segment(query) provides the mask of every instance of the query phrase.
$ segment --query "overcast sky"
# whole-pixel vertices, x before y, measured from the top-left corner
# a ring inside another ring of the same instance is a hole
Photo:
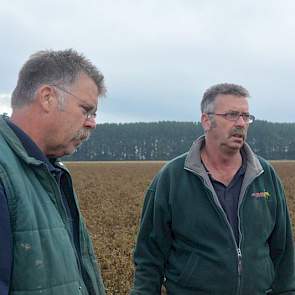
[[[1,1],[0,10],[1,45],[0,66],[0,112],[9,112],[10,94],[15,87],[19,69],[31,54],[41,49],[60,49],[73,48],[83,53],[104,73],[108,94],[100,103],[97,122],[123,122],[171,120],[178,121],[199,121],[200,114],[199,107],[203,92],[213,84],[224,82],[238,83],[247,88],[251,94],[250,110],[257,118],[275,122],[295,122],[295,86],[293,81],[295,74],[295,0],[274,1],[270,0],[221,0],[70,0],[24,0]]]

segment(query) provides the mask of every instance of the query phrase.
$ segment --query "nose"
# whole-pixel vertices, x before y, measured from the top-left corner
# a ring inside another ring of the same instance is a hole
[[[95,117],[89,117],[91,118],[86,118],[84,125],[85,128],[94,129],[96,128],[96,121]]]

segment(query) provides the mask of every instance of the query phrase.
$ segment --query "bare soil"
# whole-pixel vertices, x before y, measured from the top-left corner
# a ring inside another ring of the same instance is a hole
[[[144,193],[153,177],[163,164],[163,162],[87,162],[76,163],[67,163],[67,167],[71,170],[74,182],[74,186],[79,197],[81,210],[83,214],[92,237],[96,254],[101,267],[104,281],[108,295],[119,295],[128,294],[132,284],[133,276],[133,270],[132,255],[134,247],[140,219],[140,215],[144,197]],[[295,161],[293,162],[275,162],[273,163],[285,186],[285,190],[293,225],[293,233],[295,228]]]

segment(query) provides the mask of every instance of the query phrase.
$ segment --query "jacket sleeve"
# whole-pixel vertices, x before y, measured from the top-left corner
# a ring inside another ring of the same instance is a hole
[[[133,290],[132,288],[130,295],[154,295],[161,294],[161,288],[164,278],[164,273],[165,265],[171,245],[171,216],[169,208],[168,193],[156,180],[153,185],[150,187],[145,196],[141,220],[140,229],[138,235],[137,243],[134,254],[135,273]]]
[[[270,249],[270,254],[274,265],[275,273],[275,277],[272,288],[272,295],[280,295],[278,294],[286,295],[295,295],[295,271],[294,248],[294,243],[292,237],[292,231],[291,224],[283,188],[279,179],[276,176],[273,181],[276,186],[278,199],[276,220],[276,224],[273,232],[271,236],[269,241]]]
[[[0,181],[0,295],[7,295],[9,292],[10,278],[12,263],[12,241],[11,236],[10,221],[8,208],[6,195],[3,186]]]

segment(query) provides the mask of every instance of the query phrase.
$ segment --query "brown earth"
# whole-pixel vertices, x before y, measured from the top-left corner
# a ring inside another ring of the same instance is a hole
[[[140,218],[140,214],[143,201],[144,193],[153,177],[163,164],[163,162],[90,162],[86,163],[67,163],[68,168],[72,171],[74,186],[79,197],[81,209],[92,237],[97,257],[101,265],[102,273],[108,295],[119,295],[128,294],[132,284],[133,274],[132,254],[134,246]],[[286,195],[292,220],[293,229],[295,229],[295,161],[285,162],[273,162],[273,164],[280,175],[285,186]]]

